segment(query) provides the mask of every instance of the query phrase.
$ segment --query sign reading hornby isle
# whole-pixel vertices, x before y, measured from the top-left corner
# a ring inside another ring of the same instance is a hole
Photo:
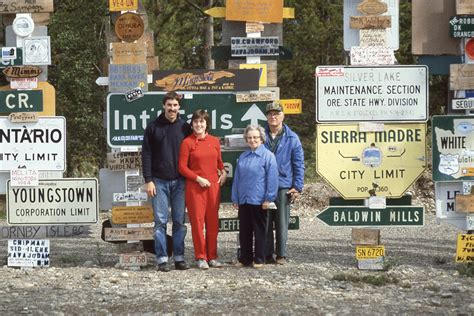
[[[153,71],[153,86],[159,91],[173,91],[177,90],[186,91],[234,91],[259,90],[259,69],[227,69],[225,70],[157,70]]]
[[[389,66],[367,67],[358,66],[354,67],[340,66],[317,66],[316,71],[316,108],[316,118],[318,122],[365,121],[426,121],[428,117],[428,70],[426,66]]]
[[[8,224],[15,225],[69,224],[71,223],[82,224],[92,224],[97,222],[98,218],[98,190],[97,179],[80,179],[69,178],[65,179],[51,179],[39,180],[39,186],[35,187],[12,187],[9,180],[7,183],[7,210]]]
[[[474,118],[467,116],[434,116],[432,120],[432,138],[433,170],[433,181],[439,181],[462,180],[474,180]]]
[[[420,123],[411,123],[407,124],[384,124],[384,130],[369,132],[359,130],[359,125],[355,124],[349,125],[317,125],[316,154],[316,164],[317,172],[328,182],[346,199],[368,198],[370,196],[401,197],[408,188],[422,173],[426,167],[426,124]]]

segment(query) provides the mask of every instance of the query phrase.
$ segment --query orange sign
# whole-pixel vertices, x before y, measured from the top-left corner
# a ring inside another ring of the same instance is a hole
[[[233,21],[258,22],[278,23],[282,23],[283,17],[283,0],[226,0],[226,9],[225,16],[226,20]]]
[[[301,114],[302,112],[302,100],[300,99],[283,99],[285,100],[280,100],[281,105],[282,103],[283,108],[283,112],[286,114]]]
[[[154,221],[153,210],[151,204],[146,206],[116,206],[112,207],[112,223],[117,224],[131,224],[150,223]]]

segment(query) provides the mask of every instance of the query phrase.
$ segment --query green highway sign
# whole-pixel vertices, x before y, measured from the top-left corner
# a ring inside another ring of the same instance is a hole
[[[470,38],[474,37],[474,15],[465,15],[461,16],[452,16],[449,22],[450,36],[454,38]]]
[[[364,226],[406,226],[415,227],[424,225],[424,207],[408,206],[391,206],[384,209],[369,209],[368,207],[358,206],[330,206],[317,215],[317,217],[328,225],[333,226],[359,227]]]
[[[14,59],[5,59],[0,57],[0,69],[2,69],[6,68],[10,66],[16,66],[23,65],[23,58],[22,49],[20,48],[16,48],[16,58]]]
[[[220,45],[222,46],[214,46],[211,50],[212,58],[216,60],[227,60],[235,58],[243,58],[241,57],[232,57],[232,53],[231,46],[225,46]],[[293,52],[288,48],[279,45],[278,49],[279,55],[277,56],[263,56],[260,58],[265,59],[272,59],[289,60],[293,58]]]
[[[239,157],[243,150],[221,150],[222,157],[225,169],[227,173],[227,177],[225,182],[221,189],[221,203],[232,203],[231,198],[231,192],[234,172],[237,165],[237,161]]]
[[[0,91],[0,112],[3,113],[26,112],[43,112],[43,92],[40,90],[6,90],[4,91]]]
[[[234,232],[239,231],[239,225],[240,223],[238,218],[219,218],[219,232]],[[299,228],[299,216],[290,216],[290,218],[288,228],[290,230],[298,230]]]
[[[235,93],[199,93],[183,93],[183,98],[181,102],[180,115],[189,121],[193,112],[199,109],[204,109],[210,114],[211,124],[211,129],[210,134],[220,137],[231,134],[241,134],[243,129],[250,124],[258,124],[263,125],[266,121],[265,110],[266,102],[249,102],[237,103]],[[109,94],[107,100],[107,140],[110,147],[135,146],[141,146],[144,132],[147,124],[156,118],[162,111],[162,100],[165,92],[148,92],[141,98],[130,103],[126,101],[124,94]]]

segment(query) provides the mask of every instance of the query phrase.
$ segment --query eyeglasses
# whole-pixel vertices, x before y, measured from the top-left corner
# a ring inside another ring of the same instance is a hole
[[[278,117],[276,116],[280,116],[281,112],[271,111],[267,113],[267,116],[274,117],[272,116]]]
[[[256,139],[260,139],[260,136],[247,136],[246,138],[247,140]]]

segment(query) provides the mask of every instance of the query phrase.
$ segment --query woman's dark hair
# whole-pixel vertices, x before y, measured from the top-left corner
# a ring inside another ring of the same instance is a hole
[[[209,115],[205,110],[199,109],[194,112],[191,119],[191,126],[194,120],[198,120],[203,119],[206,121],[206,127],[205,131],[208,132],[209,132],[210,126],[210,120]]]

